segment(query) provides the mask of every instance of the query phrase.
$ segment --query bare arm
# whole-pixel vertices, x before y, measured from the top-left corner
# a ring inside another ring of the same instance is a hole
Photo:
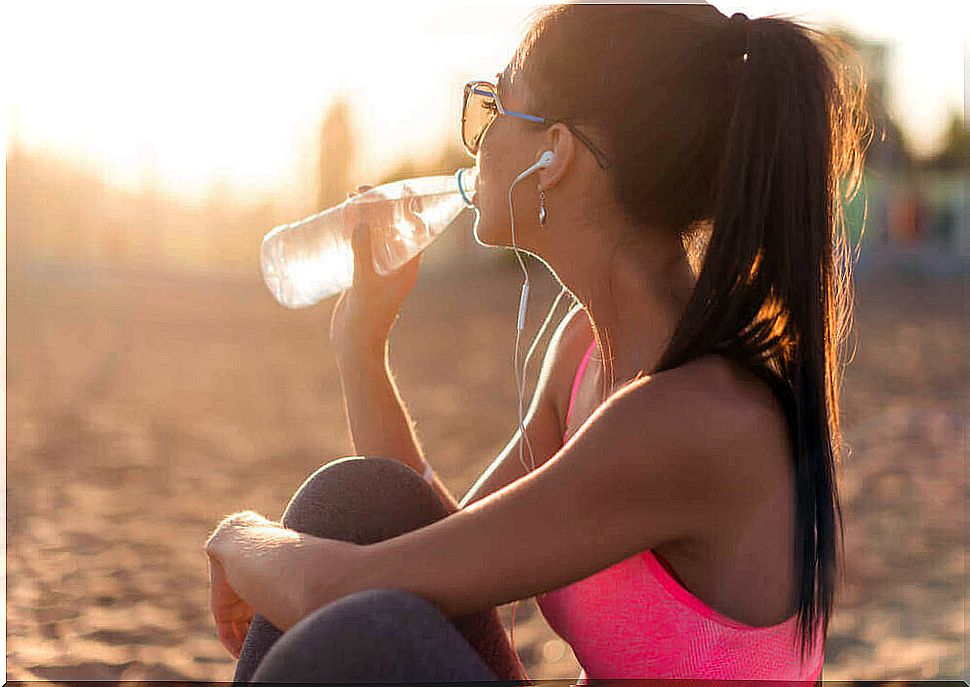
[[[413,429],[414,425],[391,377],[386,344],[377,351],[355,346],[338,347],[337,359],[344,391],[345,410],[358,455],[387,457],[398,460],[419,472],[423,472],[424,455]],[[576,354],[589,338],[589,323],[584,311],[575,306],[564,318],[551,337],[530,407],[524,419],[524,425],[531,443],[537,470],[562,446],[561,398],[578,362]],[[450,515],[527,475],[519,457],[520,432],[518,428],[506,446],[459,502],[435,474],[432,479],[432,485]],[[523,452],[526,462],[529,458],[526,447]]]
[[[288,590],[307,588],[306,581],[320,572],[320,560],[326,560],[335,574],[325,576],[332,581],[351,575],[346,588],[356,584],[358,576],[344,542],[312,538],[274,527],[241,528],[220,526],[207,544],[207,551],[222,561],[236,591],[281,629],[288,629],[313,608],[313,594],[308,591],[310,607],[293,602]],[[394,386],[387,362],[387,346],[343,345],[338,341],[336,347],[347,415],[357,452],[362,455],[392,457],[414,467],[420,464],[422,453],[412,430],[412,424]],[[536,389],[525,423],[534,450],[536,471],[558,451],[562,443],[561,413],[565,380],[572,378],[580,347],[584,346],[590,333],[575,309],[568,314],[552,336],[545,356]],[[459,506],[436,476],[433,487],[452,514],[527,476],[518,456],[519,430],[499,456],[469,490]]]
[[[573,307],[567,314],[550,338],[531,404],[523,421],[533,451],[536,469],[550,459],[562,445],[564,429],[562,425],[562,395],[572,376],[577,361],[573,360],[578,344],[577,337],[583,338],[587,335],[589,327],[585,313],[578,307]],[[527,472],[519,458],[519,443],[521,432],[518,428],[501,453],[479,478],[462,499],[459,505],[463,508],[495,492],[525,476]],[[523,459],[529,464],[528,446],[523,448]]]
[[[758,484],[751,464],[742,471],[732,460],[751,450],[751,437],[700,382],[679,368],[632,382],[599,407],[574,436],[543,467],[466,509],[411,532],[353,550],[357,560],[344,580],[335,584],[332,574],[321,577],[309,592],[307,610],[360,589],[394,586],[427,598],[452,618],[566,586],[648,548],[672,541],[705,538],[727,504],[757,501]],[[316,560],[322,566],[331,553],[324,547]],[[489,565],[475,564],[484,554]]]
[[[409,466],[420,474],[424,471],[424,455],[413,429],[414,423],[409,416],[391,375],[386,344],[378,350],[371,350],[347,347],[338,349],[337,357],[343,391],[344,406],[357,455],[390,458]],[[431,485],[450,513],[457,511],[460,505],[435,474]]]

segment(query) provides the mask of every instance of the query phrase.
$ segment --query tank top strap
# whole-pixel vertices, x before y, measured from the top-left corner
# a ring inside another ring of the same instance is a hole
[[[596,346],[595,338],[590,344],[578,367],[572,386],[569,404],[566,417],[565,424],[568,426],[579,385],[584,374],[589,361],[590,357]]]

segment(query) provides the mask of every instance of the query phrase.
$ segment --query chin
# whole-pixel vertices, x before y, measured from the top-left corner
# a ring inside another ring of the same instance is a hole
[[[503,199],[497,202],[478,193],[475,199],[475,219],[473,229],[474,238],[481,245],[488,247],[512,248],[512,229],[510,221],[508,204]],[[517,213],[516,219],[518,244],[519,250],[527,250],[522,241],[523,232],[528,231],[531,227],[522,228],[517,225],[522,220]]]
[[[483,216],[480,210],[476,210],[476,217],[473,229],[474,239],[481,245],[489,247],[506,247],[511,245],[511,236],[509,227],[497,227],[483,220]]]

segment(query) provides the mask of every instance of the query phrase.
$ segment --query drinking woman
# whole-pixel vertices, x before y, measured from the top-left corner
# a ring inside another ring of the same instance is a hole
[[[335,307],[332,325],[357,456],[331,461],[305,480],[278,524],[249,512],[227,518],[209,539],[214,611],[225,645],[240,658],[235,679],[262,681],[380,681],[509,679],[526,677],[495,611],[497,606],[534,596],[548,624],[570,645],[587,678],[819,679],[837,580],[841,523],[836,471],[841,455],[839,404],[842,344],[849,324],[850,283],[840,193],[858,186],[867,118],[862,107],[864,83],[843,73],[844,44],[783,17],[727,17],[710,5],[562,5],[541,10],[498,79],[472,82],[465,89],[462,136],[478,165],[476,237],[487,246],[514,246],[539,258],[578,302],[554,332],[525,424],[536,468],[519,462],[520,431],[458,503],[426,463],[387,369],[386,338],[417,275],[417,259],[389,277],[378,277],[358,258],[356,282]],[[354,247],[359,256],[368,248],[363,231]]]

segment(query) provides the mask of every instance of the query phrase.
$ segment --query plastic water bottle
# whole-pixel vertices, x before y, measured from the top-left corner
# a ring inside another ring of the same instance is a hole
[[[260,250],[260,261],[264,280],[278,302],[290,308],[307,307],[347,289],[352,285],[354,266],[352,239],[354,227],[361,223],[371,231],[372,263],[377,274],[386,275],[400,267],[425,248],[452,223],[465,208],[472,207],[477,168],[460,168],[452,175],[412,178],[380,185],[321,212],[294,223],[277,226],[264,235]]]

